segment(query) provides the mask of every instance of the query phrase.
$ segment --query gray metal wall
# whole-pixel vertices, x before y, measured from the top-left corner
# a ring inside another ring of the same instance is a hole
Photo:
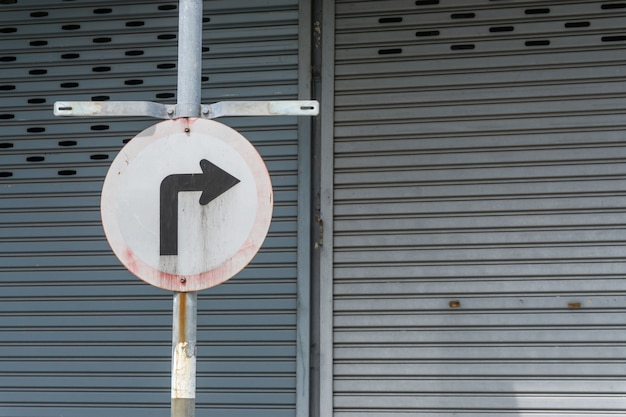
[[[19,0],[0,2],[0,314],[0,417],[169,416],[172,295],[143,283],[123,269],[110,251],[100,225],[99,196],[106,169],[124,142],[157,120],[136,118],[54,119],[51,107],[56,100],[144,100],[175,103],[178,1]],[[276,204],[269,237],[250,267],[224,285],[199,294],[198,415],[292,417],[296,412],[296,296],[299,145],[296,118],[256,118],[225,120],[253,141],[266,161],[273,180]],[[294,0],[205,1],[203,103],[229,99],[295,99],[298,95],[298,3]]]
[[[332,372],[334,416],[606,416],[626,413],[626,332],[626,170],[625,159],[626,60],[625,1],[548,1],[428,0],[358,1],[336,0],[335,45],[334,178],[327,186],[334,187],[334,228],[332,257],[334,302],[322,305],[332,309],[332,362],[322,360]]]

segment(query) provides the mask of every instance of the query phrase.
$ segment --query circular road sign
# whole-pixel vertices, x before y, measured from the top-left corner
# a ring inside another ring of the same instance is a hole
[[[197,291],[218,285],[231,278],[245,267],[259,250],[267,234],[272,217],[273,195],[269,174],[261,157],[250,142],[235,130],[213,120],[182,118],[160,122],[144,130],[123,147],[111,165],[104,182],[101,200],[101,217],[106,237],[114,253],[126,268],[141,279],[157,287],[178,292]]]

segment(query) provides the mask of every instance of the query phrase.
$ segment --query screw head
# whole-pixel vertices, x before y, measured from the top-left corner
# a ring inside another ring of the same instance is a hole
[[[186,278],[184,277],[183,276],[180,280],[180,282],[184,284],[185,282],[186,284]]]

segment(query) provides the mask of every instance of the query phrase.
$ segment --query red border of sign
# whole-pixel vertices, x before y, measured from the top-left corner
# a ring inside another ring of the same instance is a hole
[[[141,132],[122,149],[111,165],[104,182],[101,198],[101,216],[106,237],[114,253],[126,268],[145,282],[160,288],[177,292],[188,292],[197,291],[218,285],[226,281],[238,273],[249,263],[259,250],[268,232],[273,210],[273,193],[270,177],[264,162],[252,144],[237,131],[216,121],[196,118],[182,118],[160,122]],[[218,267],[202,273],[186,275],[178,275],[158,270],[139,259],[125,242],[118,223],[115,202],[122,175],[131,160],[155,140],[182,132],[189,133],[199,133],[210,132],[212,136],[224,142],[239,153],[249,166],[256,183],[258,206],[256,216],[250,234],[238,252]]]

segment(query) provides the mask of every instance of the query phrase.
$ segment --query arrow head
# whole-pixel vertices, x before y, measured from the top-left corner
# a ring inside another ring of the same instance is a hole
[[[215,165],[206,159],[201,159],[200,164],[202,171],[200,182],[202,193],[200,197],[199,203],[204,206],[240,182],[240,180]]]

